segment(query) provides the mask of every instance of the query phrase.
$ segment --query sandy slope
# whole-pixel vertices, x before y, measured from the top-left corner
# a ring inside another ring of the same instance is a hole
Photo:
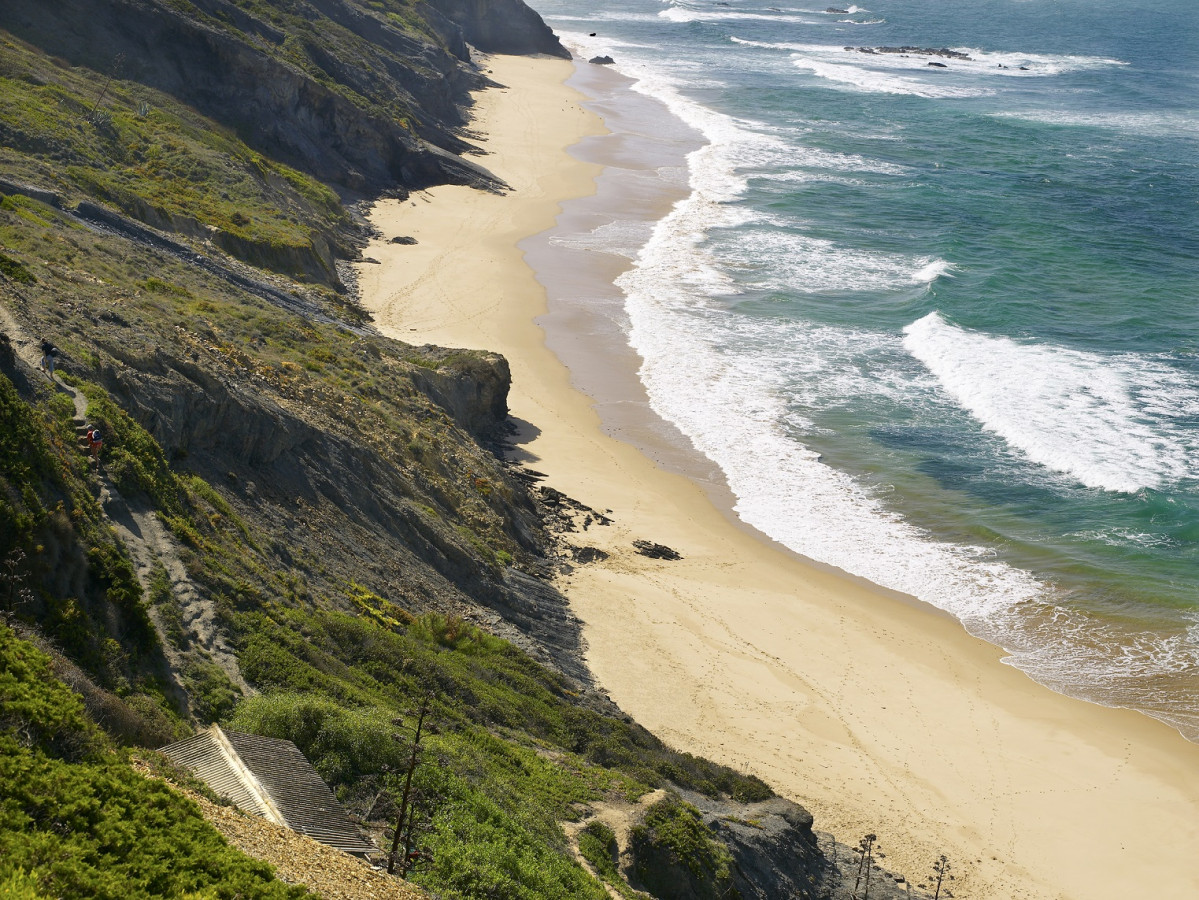
[[[360,266],[364,300],[384,330],[405,341],[498,350],[508,357],[514,374],[512,413],[524,423],[521,453],[550,485],[599,510],[612,509],[613,525],[581,532],[578,541],[610,551],[611,559],[578,568],[564,586],[587,627],[590,664],[613,698],[637,719],[675,745],[755,772],[817,814],[817,825],[851,844],[866,831],[878,832],[890,868],[920,881],[941,851],[952,859],[958,898],[1199,898],[1199,867],[1191,863],[1199,836],[1199,750],[1165,727],[1134,713],[1104,709],[1053,694],[1000,662],[1001,652],[966,635],[956,622],[931,609],[795,557],[736,524],[689,480],[663,471],[636,450],[604,435],[588,398],[578,393],[533,320],[545,309],[545,293],[524,263],[516,242],[551,226],[561,200],[590,192],[598,168],[574,160],[563,150],[602,127],[562,82],[572,71],[565,61],[493,58],[494,77],[509,88],[481,94],[476,127],[487,135],[485,164],[513,187],[504,197],[450,187],[379,206],[373,219],[386,237],[366,251],[382,264]],[[634,553],[630,543],[638,537],[663,543],[683,553],[680,561],[655,561]],[[415,236],[416,247],[386,243],[396,235]]]

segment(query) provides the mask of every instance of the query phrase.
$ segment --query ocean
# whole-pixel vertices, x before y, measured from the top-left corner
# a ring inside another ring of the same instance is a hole
[[[610,166],[608,197],[583,201],[550,238],[553,245],[622,260],[614,294],[593,304],[634,352],[648,403],[670,432],[718,467],[740,519],[800,554],[926,601],[957,617],[968,631],[1007,650],[1006,660],[1049,688],[1099,703],[1142,710],[1199,741],[1199,7],[1191,0],[959,0],[868,0],[867,6],[663,0],[534,0],[533,5],[579,56],[610,55],[622,80],[593,101],[639,166]],[[682,198],[651,212],[635,201],[640,187]]]

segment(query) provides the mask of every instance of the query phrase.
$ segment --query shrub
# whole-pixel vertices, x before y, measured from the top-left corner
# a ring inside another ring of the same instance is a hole
[[[383,708],[349,709],[323,697],[290,693],[278,693],[250,698],[241,704],[229,722],[232,729],[293,741],[326,781],[335,787],[353,783],[356,779],[380,773],[386,768],[399,769],[406,763],[404,748],[390,736],[397,730],[391,723],[393,714]]]
[[[0,737],[0,880],[19,874],[43,895],[74,898],[173,897],[200,890],[223,900],[250,896],[272,900],[310,897],[304,889],[276,882],[269,867],[234,850],[203,819],[196,806],[160,782],[148,781],[115,757],[72,765],[39,752],[21,750],[11,738]]]
[[[0,897],[68,897],[79,900],[137,897],[177,897],[199,891],[212,898],[256,897],[265,900],[297,900],[311,896],[304,889],[275,882],[270,868],[235,851],[203,819],[195,805],[159,782],[144,779],[108,750],[84,716],[81,699],[53,676],[49,657],[0,622]]]
[[[0,275],[13,281],[24,284],[33,284],[37,280],[23,263],[4,254],[0,253]]]
[[[82,699],[53,676],[50,658],[27,641],[22,640],[6,625],[0,622],[0,734],[10,734],[26,747],[54,750],[60,754],[73,750],[85,750],[94,742],[85,718]]]
[[[630,844],[636,861],[634,865],[638,877],[653,894],[665,898],[683,897],[710,898],[736,896],[732,884],[732,858],[726,846],[715,839],[696,809],[673,794],[669,794],[649,808],[643,823],[630,830]]]
[[[595,819],[583,828],[578,837],[579,852],[592,866],[604,881],[617,886],[619,891],[624,884],[617,869],[618,846],[614,832],[605,823]]]

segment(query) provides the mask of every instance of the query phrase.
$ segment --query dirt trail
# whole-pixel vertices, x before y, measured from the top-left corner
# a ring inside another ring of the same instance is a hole
[[[666,790],[657,789],[632,802],[612,799],[590,803],[586,815],[579,822],[560,822],[567,839],[572,854],[584,869],[603,881],[590,863],[582,855],[579,849],[579,835],[589,823],[598,820],[611,828],[615,836],[619,855],[619,868],[627,879],[633,870],[633,859],[630,847],[630,833],[632,828],[643,821],[648,808],[666,796]],[[612,886],[605,882],[604,886],[612,900],[623,900],[622,895]],[[634,891],[637,896],[649,897],[650,895]]]
[[[171,670],[170,677],[176,696],[190,708],[186,691],[178,682],[185,662],[179,649],[168,639],[161,612],[152,603],[155,574],[165,570],[173,600],[180,612],[186,639],[214,662],[245,695],[256,693],[242,677],[236,656],[219,626],[215,604],[201,593],[189,577],[175,541],[154,510],[144,503],[127,501],[107,477],[101,459],[92,464],[101,486],[99,498],[101,509],[133,560],[151,618]],[[7,333],[19,359],[40,372],[40,342],[31,337],[4,306],[0,304],[0,331]],[[75,408],[74,423],[82,452],[87,453],[87,398],[55,375],[53,381],[58,391],[71,397]]]

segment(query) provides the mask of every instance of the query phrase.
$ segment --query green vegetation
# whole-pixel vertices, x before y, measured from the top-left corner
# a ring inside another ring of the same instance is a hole
[[[132,562],[99,508],[97,475],[75,442],[72,404],[61,395],[42,387],[29,400],[21,397],[8,377],[0,373],[0,555],[9,577],[7,596],[0,592],[3,610],[37,627],[90,676],[96,690],[88,697],[90,711],[120,740],[160,742],[177,734],[178,712],[165,700],[161,648]],[[155,441],[95,385],[77,381],[104,436],[108,476],[128,498],[147,497],[170,527],[216,563],[240,551],[240,523],[222,499],[195,478],[182,478],[172,471]],[[227,679],[218,678],[208,668],[184,673],[196,686],[201,709],[215,717],[231,707]],[[164,572],[157,578],[154,601],[170,607],[170,588]]]
[[[580,854],[594,869],[604,883],[617,891],[622,897],[633,898],[637,896],[621,876],[617,867],[618,847],[615,834],[606,824],[598,820],[594,820],[586,825],[578,834],[578,845]]]
[[[269,693],[242,702],[229,722],[233,728],[293,740],[344,800],[364,815],[376,809],[379,790],[396,790],[391,774],[403,768],[404,751],[391,736],[394,717],[410,718],[411,706],[428,685],[437,691],[432,718],[440,727],[422,743],[436,763],[418,767],[416,784],[432,809],[426,844],[435,862],[412,873],[412,880],[451,898],[604,896],[568,856],[559,822],[578,819],[580,805],[608,796],[634,798],[655,787],[672,783],[709,794],[761,799],[771,794],[761,782],[667,748],[638,726],[575,705],[562,678],[504,642],[458,620],[427,613],[407,626],[382,627],[375,622],[338,613],[277,610],[270,615],[246,614],[255,620],[242,658],[245,675]],[[660,827],[665,841],[675,840],[668,815]]]
[[[105,92],[102,119],[93,114],[97,90],[89,72],[57,67],[34,50],[5,41],[0,79],[0,159],[8,172],[76,198],[84,196],[105,202],[151,225],[197,237],[210,225],[244,243],[229,242],[227,249],[236,254],[243,244],[275,251],[290,248],[311,255],[315,239],[337,244],[350,222],[335,193],[308,176],[255,153],[227,129],[201,117],[169,97],[133,82],[114,79]],[[19,260],[0,255],[0,273],[21,283],[32,283],[33,275]],[[23,205],[6,200],[15,211]]]
[[[737,896],[731,881],[732,859],[727,847],[715,840],[696,809],[675,796],[669,794],[648,810],[643,824],[634,827],[630,833],[630,842],[637,856],[637,875],[650,890],[657,893],[665,889],[679,890],[680,878],[686,878],[694,887],[693,895],[704,898]]]
[[[4,254],[0,253],[0,275],[15,282],[23,284],[32,284],[37,280],[28,270],[23,263]]]
[[[274,881],[270,868],[235,851],[204,821],[195,805],[160,783],[135,774],[124,759],[112,753],[86,719],[81,700],[53,677],[50,658],[0,623],[0,896],[93,898],[176,897],[199,891],[207,898],[261,898],[297,900],[311,896],[305,890]]]
[[[323,85],[351,99],[363,108],[375,111],[384,111],[397,121],[406,121],[413,116],[412,108],[399,97],[388,94],[381,84],[371,84],[370,80],[353,77],[353,73],[330,66],[330,60],[345,59],[357,61],[376,60],[379,55],[378,47],[337,23],[325,20],[320,28],[314,28],[306,9],[299,4],[283,4],[259,0],[235,0],[237,6],[288,35],[281,45],[265,49],[299,68]],[[368,0],[364,5],[404,33],[443,48],[446,43],[427,20],[428,13],[423,0]],[[217,20],[232,33],[240,34],[236,22],[219,14]],[[418,73],[425,67],[417,60],[406,60]]]
[[[438,729],[425,742],[427,761],[417,769],[418,816],[432,861],[416,868],[410,877],[449,898],[503,896],[538,898],[603,897],[601,886],[571,859],[559,822],[576,819],[585,804],[608,796],[630,798],[671,782],[703,793],[756,799],[770,795],[763,783],[667,748],[638,726],[579,706],[567,682],[507,643],[459,619],[432,614],[414,616],[359,582],[340,583],[345,612],[313,601],[300,581],[285,573],[272,575],[258,546],[268,546],[207,481],[177,470],[167,453],[98,385],[75,378],[106,438],[107,473],[126,496],[150,502],[177,535],[192,574],[217,598],[227,625],[238,641],[242,673],[264,693],[243,701],[219,668],[196,656],[179,673],[195,708],[207,719],[229,716],[232,727],[294,740],[351,808],[384,824],[404,760],[391,723],[431,686],[437,694],[433,717]],[[46,519],[50,493],[77,498],[81,514],[64,502],[65,518],[103,532],[93,496],[94,475],[70,442],[69,410],[46,393],[29,403],[0,378],[0,447],[12,533],[25,548],[37,541],[37,522]],[[170,712],[143,666],[155,647],[152,634],[131,640],[127,631],[113,650],[126,654],[120,666],[99,660],[87,670],[119,690],[135,721],[120,728],[124,734],[171,731]],[[91,557],[91,576],[115,605],[145,615],[141,592],[117,544],[103,544]],[[166,573],[160,570],[148,579],[150,595],[173,642],[186,647]],[[460,496],[486,510],[501,492],[483,497],[468,478]],[[309,329],[340,365],[340,335]],[[455,488],[447,483],[437,501],[438,517],[461,515],[445,498]],[[54,618],[28,614],[52,635],[64,633]],[[95,769],[80,769],[79,784],[101,776]],[[80,605],[82,633],[97,630]],[[208,314],[233,318],[237,308],[214,308]],[[442,432],[442,453],[454,453]],[[41,778],[32,768],[21,777]]]
[[[414,782],[418,845],[430,853],[410,875],[445,898],[604,898],[606,889],[574,859],[560,823],[579,820],[590,803],[676,785],[708,795],[760,800],[771,794],[762,782],[668,748],[643,729],[576,694],[574,685],[512,645],[455,616],[429,613],[505,601],[510,568],[539,574],[544,531],[522,484],[432,397],[455,382],[499,390],[498,367],[483,353],[410,347],[332,322],[362,323],[363,311],[328,287],[287,286],[322,315],[307,319],[170,254],[83,225],[61,210],[25,196],[0,196],[0,301],[26,334],[61,347],[60,375],[87,399],[89,420],[105,435],[101,468],[77,447],[72,400],[21,363],[0,372],[0,577],[0,765],[0,896],[302,897],[220,842],[189,802],[131,772],[117,745],[158,746],[187,732],[178,690],[195,718],[296,741],[344,802],[387,836],[406,759],[395,734],[430,690],[435,699]],[[57,191],[67,204],[93,199],[187,240],[211,242],[306,282],[355,227],[331,189],[246,145],[234,131],[131,79],[71,66],[0,33],[0,163],[7,177]],[[440,126],[412,108],[407,89],[446,81],[428,52],[413,61],[402,86],[378,47],[298,1],[234,0],[211,18],[184,0],[168,5],[277,59],[370,114],[426,136]],[[157,515],[177,544],[141,577],[100,503],[114,488],[137,515]],[[410,34],[443,45],[423,0],[368,0],[370,13]],[[658,842],[686,853],[719,880],[718,857],[682,813],[653,826]],[[258,695],[245,698],[194,630],[194,602],[201,602]],[[603,879],[626,894],[611,858],[611,837],[592,825],[580,840]],[[266,24],[251,37],[237,8]],[[181,566],[191,586],[177,592]]]
[[[87,464],[76,446],[68,412],[47,391],[32,405],[22,400],[9,378],[0,374],[0,558],[11,561],[8,611],[40,620],[43,627],[72,657],[110,687],[126,686],[144,656],[155,652],[155,642],[141,598],[141,591],[126,553],[106,525],[93,495]],[[49,588],[74,570],[86,581],[88,591],[66,595]],[[119,635],[125,641],[121,646],[108,642]]]

